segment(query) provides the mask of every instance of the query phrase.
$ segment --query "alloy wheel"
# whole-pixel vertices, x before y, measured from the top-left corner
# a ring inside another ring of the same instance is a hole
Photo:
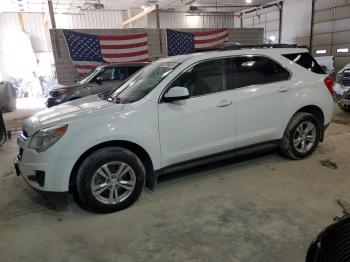
[[[310,121],[305,121],[298,125],[296,129],[295,130],[293,138],[293,143],[296,150],[300,153],[304,154],[308,152],[313,146],[315,144],[316,138],[317,132],[316,134],[316,129],[315,124]]]
[[[127,163],[118,161],[114,161],[105,164],[98,169],[94,174],[91,181],[91,189],[94,196],[100,203],[112,205],[125,201],[132,193],[135,188],[136,182],[136,176],[134,170]]]

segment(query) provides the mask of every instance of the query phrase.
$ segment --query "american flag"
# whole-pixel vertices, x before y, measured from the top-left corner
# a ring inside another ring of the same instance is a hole
[[[127,35],[93,35],[67,30],[63,30],[63,32],[73,64],[76,66],[78,72],[81,76],[100,65],[108,63],[144,62],[149,60],[148,42],[147,33],[143,33]]]
[[[173,55],[186,54],[194,52],[203,49],[212,49],[225,42],[228,41],[228,29],[220,29],[204,32],[197,32],[191,33],[187,32],[183,32],[167,29],[167,37],[168,51],[168,55],[172,56]]]

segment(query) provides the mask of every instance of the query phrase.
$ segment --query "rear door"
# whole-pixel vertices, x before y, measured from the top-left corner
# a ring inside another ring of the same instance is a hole
[[[291,85],[289,81],[291,73],[269,57],[256,55],[247,55],[235,57],[230,59],[231,73],[231,82],[235,82],[236,98],[237,128],[237,147],[241,147],[280,138],[281,130],[285,128],[284,126],[287,110],[285,109],[291,89]]]

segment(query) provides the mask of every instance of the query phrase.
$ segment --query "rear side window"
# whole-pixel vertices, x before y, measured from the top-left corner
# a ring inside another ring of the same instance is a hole
[[[242,56],[228,59],[228,66],[227,64],[229,89],[236,87],[238,88],[252,85],[256,85],[276,82],[281,81],[288,80],[290,76],[290,73],[280,65],[278,63],[267,57],[261,56]]]
[[[303,67],[308,70],[318,74],[325,74],[324,70],[322,68],[312,56],[310,53],[295,53],[291,54],[287,54],[283,55],[285,57]]]

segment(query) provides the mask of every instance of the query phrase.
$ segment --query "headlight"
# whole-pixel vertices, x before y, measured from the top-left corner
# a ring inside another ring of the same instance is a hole
[[[51,97],[55,97],[53,98],[60,97],[63,93],[64,95],[65,90],[61,89],[54,89],[50,91],[49,94]]]
[[[34,149],[38,152],[42,152],[46,150],[60,139],[65,133],[67,129],[68,125],[64,125],[60,126],[57,126],[43,129],[36,132],[31,139],[30,143],[29,144],[29,148]]]

